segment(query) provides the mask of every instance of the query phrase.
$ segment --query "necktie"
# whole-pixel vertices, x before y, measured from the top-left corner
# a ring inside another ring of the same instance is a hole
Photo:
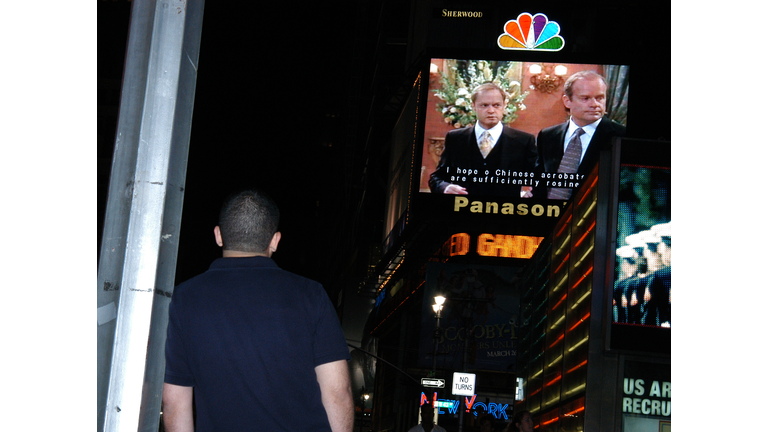
[[[491,141],[492,139],[490,134],[489,131],[485,131],[481,137],[480,147],[479,147],[481,152],[483,156],[485,159],[491,150]]]
[[[579,127],[574,133],[561,160],[558,170],[559,173],[576,173],[580,162],[582,151],[582,146],[580,136],[585,132]],[[570,197],[572,190],[567,188],[550,188],[548,194],[548,198],[553,199],[567,199]]]

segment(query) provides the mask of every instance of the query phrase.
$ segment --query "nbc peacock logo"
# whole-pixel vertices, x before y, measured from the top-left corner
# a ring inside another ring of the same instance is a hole
[[[498,38],[497,43],[500,48],[506,50],[554,51],[562,50],[565,44],[564,39],[559,35],[560,27],[558,23],[553,21],[549,21],[546,15],[539,13],[532,15],[530,13],[524,12],[519,15],[516,20],[507,21],[504,26],[504,32]]]

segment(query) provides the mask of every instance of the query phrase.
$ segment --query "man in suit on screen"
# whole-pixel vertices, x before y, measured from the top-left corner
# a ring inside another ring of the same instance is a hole
[[[502,121],[508,101],[508,96],[501,87],[492,83],[486,83],[477,87],[472,94],[472,106],[478,121],[472,126],[447,132],[445,143],[445,147],[436,170],[431,174],[429,182],[430,190],[435,193],[468,195],[467,194],[499,195],[519,197],[523,194],[530,196],[530,187],[520,183],[526,179],[524,173],[532,173],[535,166],[536,156],[535,136],[504,125]]]
[[[607,83],[602,76],[592,71],[580,71],[569,77],[564,86],[563,104],[570,114],[570,118],[567,122],[541,130],[537,138],[537,147],[538,157],[536,165],[536,173],[555,173],[574,174],[577,179],[588,174],[598,161],[600,150],[607,147],[614,136],[625,136],[626,127],[610,120],[605,116]],[[539,187],[533,192],[538,197],[556,199],[570,199],[572,188]],[[561,176],[553,176],[556,181]]]

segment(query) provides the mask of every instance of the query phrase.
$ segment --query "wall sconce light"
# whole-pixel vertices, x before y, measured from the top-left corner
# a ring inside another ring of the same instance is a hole
[[[564,81],[563,76],[567,75],[567,68],[563,65],[546,65],[534,64],[529,67],[529,72],[531,75],[531,88],[541,92],[550,94],[558,88]]]
[[[437,165],[444,150],[445,146],[445,137],[429,137],[428,153],[436,165]]]

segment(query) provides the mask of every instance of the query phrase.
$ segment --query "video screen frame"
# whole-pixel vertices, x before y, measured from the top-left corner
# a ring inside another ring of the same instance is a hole
[[[627,237],[635,235],[642,240],[650,234],[643,231],[656,231],[657,238],[651,242],[662,241],[661,237],[669,237],[667,246],[671,247],[671,143],[667,141],[654,141],[639,139],[623,138],[618,141],[612,168],[611,217],[612,221],[611,246],[607,252],[607,275],[605,311],[607,331],[605,348],[610,351],[620,351],[630,353],[644,353],[667,354],[671,353],[671,320],[666,326],[662,320],[656,325],[647,325],[642,322],[619,322],[614,305],[617,282],[621,277],[619,270],[620,261],[623,254],[619,249],[635,242],[632,237],[627,244]],[[627,192],[626,186],[633,181],[625,175],[630,170],[634,171],[643,170],[656,173],[657,179],[651,183],[656,185],[650,187],[665,190],[662,194],[666,203],[661,210],[655,210],[655,216],[638,218],[644,220],[639,229],[634,229],[621,219],[629,212],[620,209],[620,203],[632,201],[631,197],[624,196]],[[671,285],[671,261],[669,261],[668,281]],[[671,290],[666,294],[669,301],[669,310],[671,313]],[[623,190],[621,175],[623,169],[625,173]],[[645,295],[645,285],[641,290]],[[626,214],[620,217],[621,212]],[[639,302],[644,301],[638,297]]]

